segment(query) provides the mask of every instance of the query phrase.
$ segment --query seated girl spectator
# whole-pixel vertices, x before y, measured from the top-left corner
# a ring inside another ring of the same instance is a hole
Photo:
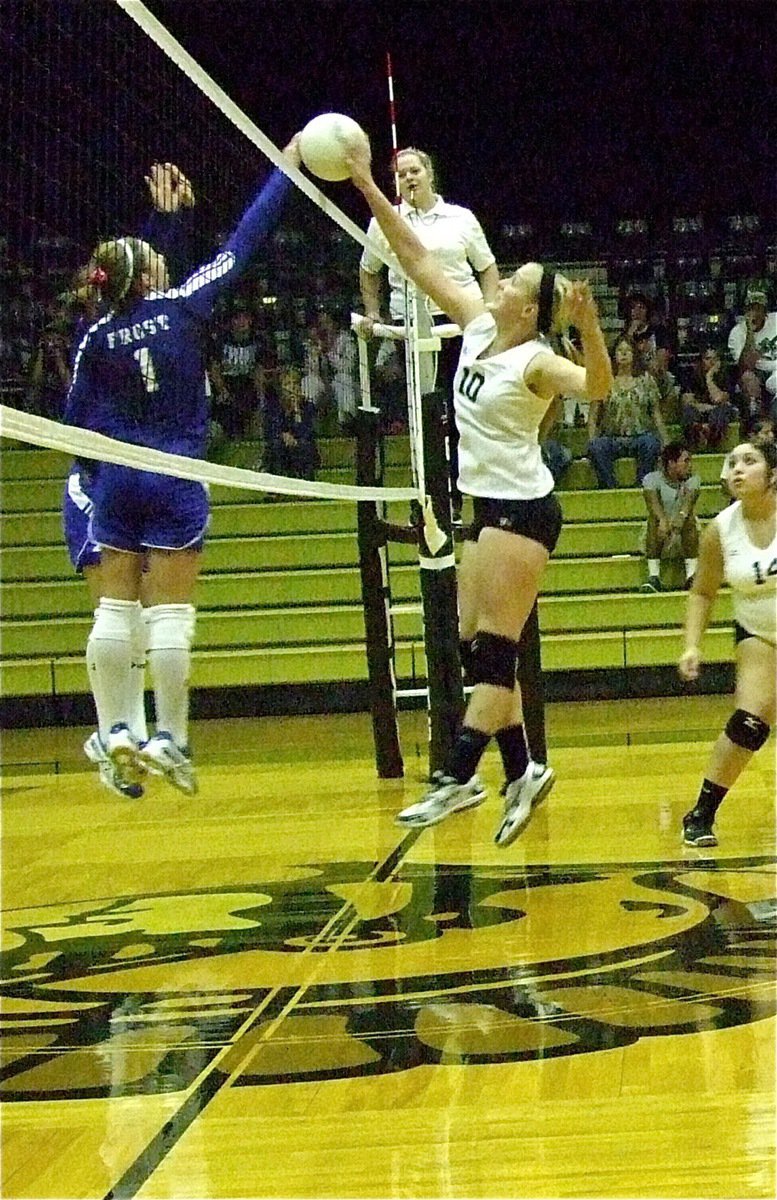
[[[676,375],[671,369],[676,352],[674,340],[668,330],[660,325],[655,331],[652,339],[655,344],[655,350],[649,350],[649,339],[635,341],[636,351],[641,354],[645,366],[654,379],[658,388],[662,415],[666,424],[680,424],[681,415],[680,388]]]
[[[357,350],[354,336],[347,327],[339,327],[331,313],[322,309],[318,314],[304,345],[305,365],[302,381],[302,390],[306,400],[314,404],[322,415],[329,411],[336,411],[338,426],[345,432],[349,432],[353,426],[359,395]]]
[[[47,322],[34,349],[28,370],[27,393],[27,406],[31,412],[50,419],[61,420],[66,396],[71,382],[70,357],[71,322],[68,318],[63,299],[58,299],[49,306]]]
[[[212,416],[220,424],[228,438],[235,439],[252,436],[260,411],[265,382],[263,363],[263,348],[255,331],[251,311],[242,303],[236,302],[231,311],[228,328],[223,335],[215,339],[213,356],[209,364],[209,372],[213,389]]]
[[[634,342],[647,339],[651,340],[651,350],[655,347],[656,326],[652,319],[651,305],[646,293],[639,291],[630,291],[625,303],[625,316],[624,327],[622,331],[623,336]]]
[[[702,348],[694,365],[685,380],[682,397],[681,421],[684,439],[692,450],[717,449],[727,434],[731,422],[737,419],[738,413],[731,400],[731,385],[717,350],[711,345]]]
[[[622,335],[615,343],[611,353],[614,371],[614,384],[603,404],[591,406],[588,425],[590,441],[588,451],[600,488],[616,488],[615,459],[627,455],[634,455],[636,462],[637,483],[641,485],[645,475],[655,468],[661,447],[668,439],[661,409],[659,392],[655,381],[637,358],[631,341]]]
[[[295,368],[287,368],[281,372],[277,387],[269,387],[266,393],[263,412],[264,422],[264,469],[270,473],[313,480],[319,460],[314,425],[316,410],[315,405],[303,397],[300,372]]]

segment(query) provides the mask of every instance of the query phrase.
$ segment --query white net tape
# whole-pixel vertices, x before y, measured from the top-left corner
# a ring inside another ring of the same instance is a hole
[[[144,446],[127,443],[75,426],[68,426],[49,419],[20,412],[0,404],[0,435],[81,457],[119,464],[204,483],[263,492],[271,492],[317,499],[398,501],[416,499],[416,488],[387,488],[363,487],[317,482],[227,466],[167,453]]]

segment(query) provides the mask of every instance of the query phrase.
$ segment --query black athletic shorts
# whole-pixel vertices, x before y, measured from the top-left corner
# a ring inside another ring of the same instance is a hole
[[[765,643],[766,645],[774,647],[775,643],[766,638],[748,631],[736,621],[733,621],[733,628],[735,646],[744,640],[750,638],[754,638]]]
[[[556,546],[562,525],[562,513],[560,503],[552,491],[544,497],[527,500],[495,499],[473,497],[474,519],[466,534],[467,540],[477,541],[481,530],[486,527],[500,529],[520,535],[539,543],[552,553]]]

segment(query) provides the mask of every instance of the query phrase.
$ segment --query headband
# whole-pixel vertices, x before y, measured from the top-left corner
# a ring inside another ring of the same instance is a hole
[[[552,325],[552,312],[555,289],[556,273],[547,271],[543,266],[539,290],[537,326],[540,333],[545,334],[549,333]]]

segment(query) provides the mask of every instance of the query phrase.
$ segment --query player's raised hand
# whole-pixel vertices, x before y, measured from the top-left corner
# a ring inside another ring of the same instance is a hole
[[[582,330],[598,324],[598,309],[589,284],[586,280],[574,280],[567,294],[565,304],[565,313],[570,323],[578,329]]]
[[[348,168],[351,179],[355,186],[360,189],[374,184],[371,168],[371,150],[369,140],[365,133],[360,136],[340,137],[345,164]]]
[[[299,145],[299,132],[296,132],[283,149],[283,154],[293,166],[298,167],[301,165],[301,157]]]
[[[194,193],[190,182],[177,165],[172,163],[153,163],[145,180],[148,186],[154,208],[158,211],[168,213],[175,213],[181,208],[186,208],[194,206]]]

